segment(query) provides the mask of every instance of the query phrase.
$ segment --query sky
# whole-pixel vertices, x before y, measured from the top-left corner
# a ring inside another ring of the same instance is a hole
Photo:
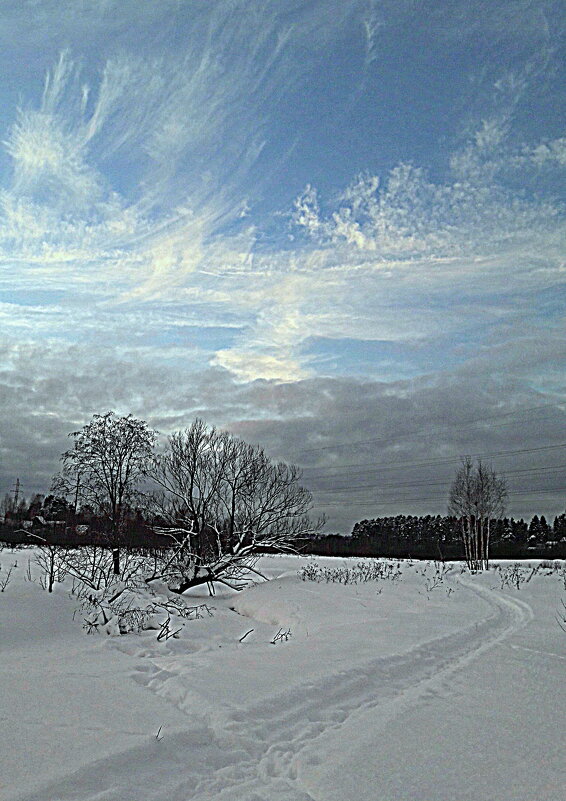
[[[299,464],[328,530],[348,533],[356,520],[394,514],[445,514],[448,489],[462,455],[481,456],[508,479],[508,514],[553,516],[566,509],[565,14],[563,3],[537,0],[383,0],[25,0],[0,2],[0,495],[12,490],[18,477],[24,494],[47,491],[70,432],[109,410],[142,418],[164,435],[187,426],[197,417],[264,447],[272,458]]]

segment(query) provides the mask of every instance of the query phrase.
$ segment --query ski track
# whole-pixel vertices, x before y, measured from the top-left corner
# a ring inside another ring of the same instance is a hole
[[[452,677],[471,662],[527,625],[534,615],[528,604],[494,589],[485,588],[459,577],[459,583],[492,604],[495,613],[462,630],[419,645],[401,654],[373,660],[313,682],[306,682],[251,706],[230,712],[222,721],[203,721],[182,732],[164,737],[163,741],[140,745],[131,751],[79,771],[83,791],[86,779],[93,789],[93,794],[80,796],[82,801],[133,801],[131,779],[142,789],[144,800],[207,801],[316,801],[299,786],[298,769],[301,765],[315,765],[321,762],[315,748],[310,748],[321,734],[337,729],[356,713],[377,709],[371,723],[381,729],[406,710],[439,696],[447,696],[454,692]],[[145,665],[133,675],[136,681],[182,708],[187,708],[178,677],[173,671]],[[69,777],[32,797],[29,801],[79,801],[73,793],[74,777]],[[130,759],[134,760],[135,771],[127,771]]]

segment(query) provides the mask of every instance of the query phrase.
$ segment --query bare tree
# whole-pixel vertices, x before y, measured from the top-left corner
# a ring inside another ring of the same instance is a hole
[[[474,547],[475,543],[473,538],[474,526],[473,516],[474,500],[474,491],[473,464],[471,458],[467,456],[462,460],[462,464],[457,472],[450,489],[448,508],[448,513],[460,518],[461,531],[466,561],[471,570],[477,561],[477,555]]]
[[[465,456],[450,488],[448,513],[460,518],[466,561],[471,570],[487,569],[489,565],[490,524],[492,519],[501,517],[504,513],[507,490],[505,479],[497,475],[493,468],[484,464],[480,458],[475,465],[470,456]]]
[[[5,520],[14,513],[16,509],[16,505],[13,498],[10,493],[6,493],[0,505],[0,511],[4,520]]]
[[[249,445],[229,434],[206,426],[202,420],[196,420],[189,429],[170,435],[166,451],[155,458],[151,476],[160,489],[154,501],[161,523],[159,530],[173,537],[177,545],[162,562],[154,578],[165,577],[174,591],[181,593],[193,586],[208,584],[211,592],[216,581],[237,589],[242,587],[244,577],[254,570],[259,553],[263,551],[292,551],[298,539],[319,530],[320,522],[313,526],[308,515],[312,502],[311,494],[300,485],[301,474],[297,467],[273,463],[259,447]]]
[[[38,535],[32,534],[31,536],[36,544],[37,548],[34,557],[34,561],[41,570],[39,581],[41,587],[51,593],[55,584],[63,581],[66,575],[65,562],[66,550],[60,546],[52,543],[47,542],[44,538]]]
[[[59,493],[71,498],[76,507],[79,501],[90,505],[107,520],[114,547],[114,573],[120,573],[119,544],[122,535],[126,511],[139,495],[139,486],[152,455],[157,433],[150,429],[144,421],[135,418],[131,415],[117,416],[111,411],[103,415],[94,415],[91,422],[70,435],[74,440],[74,447],[62,454],[62,470],[54,481],[53,488]]]

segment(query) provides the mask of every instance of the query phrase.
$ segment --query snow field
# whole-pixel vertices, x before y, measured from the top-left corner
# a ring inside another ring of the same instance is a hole
[[[566,592],[559,574],[537,575],[519,588],[503,588],[499,572],[470,577],[455,566],[438,575],[437,565],[401,563],[401,580],[347,584],[300,580],[299,569],[314,562],[332,568],[350,566],[357,560],[265,556],[258,567],[271,579],[239,593],[223,592],[211,599],[193,592],[193,601],[214,606],[213,616],[187,622],[178,638],[157,643],[155,631],[118,637],[87,636],[73,615],[73,603],[61,585],[51,597],[18,576],[0,597],[2,703],[0,712],[7,741],[2,749],[3,796],[9,801],[131,801],[207,799],[317,801],[372,799],[564,801],[563,741],[565,729],[562,711],[566,640],[554,617]],[[272,644],[278,631],[291,635]]]

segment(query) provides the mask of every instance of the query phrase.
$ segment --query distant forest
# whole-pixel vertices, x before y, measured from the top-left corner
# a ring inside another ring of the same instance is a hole
[[[464,559],[460,520],[450,516],[423,516],[399,515],[394,517],[377,518],[356,523],[350,536],[346,537],[338,534],[321,535],[306,541],[304,551],[312,554],[338,556],[384,556],[404,558],[447,559]],[[555,517],[553,523],[549,524],[544,516],[535,515],[528,524],[522,519],[505,518],[491,521],[491,539],[490,550],[492,558],[566,558],[566,513]]]
[[[462,559],[464,555],[459,518],[449,516],[425,516],[400,515],[363,520],[355,524],[350,535],[335,534],[322,534],[299,541],[300,553],[335,556],[420,558],[427,559]],[[70,547],[90,544],[111,545],[107,522],[85,506],[76,515],[70,504],[58,497],[37,495],[28,500],[21,498],[16,506],[13,499],[6,495],[2,504],[4,522],[0,524],[0,540],[9,543],[33,543],[41,540]],[[529,522],[507,518],[491,521],[491,558],[566,558],[566,513],[555,517],[551,524],[544,516],[535,515]],[[121,545],[132,548],[164,548],[171,544],[171,540],[153,531],[160,521],[146,517],[142,509],[133,509],[126,517]]]

